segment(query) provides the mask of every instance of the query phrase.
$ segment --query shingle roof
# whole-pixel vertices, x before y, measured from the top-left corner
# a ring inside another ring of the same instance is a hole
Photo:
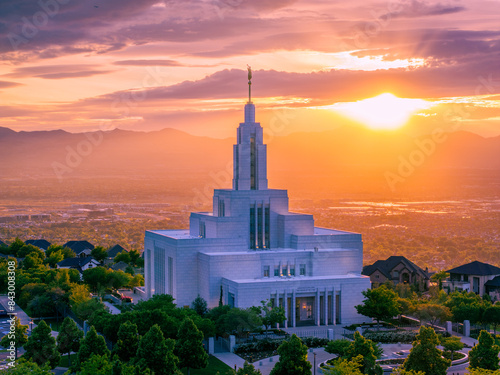
[[[67,247],[73,250],[77,255],[81,252],[88,249],[92,250],[94,249],[94,245],[85,240],[81,241],[68,241],[65,245],[64,243],[63,247]]]
[[[109,267],[115,271],[120,270],[124,271],[129,265],[126,263],[122,261],[119,262]]]
[[[489,264],[480,262],[479,261],[475,261],[446,271],[448,273],[460,274],[473,275],[483,276],[488,275],[500,275],[500,268]]]
[[[108,257],[114,258],[117,254],[123,251],[129,252],[128,251],[120,245],[118,244],[108,249],[107,254],[108,252]]]
[[[44,239],[39,239],[35,240],[29,240],[25,241],[26,244],[30,244],[35,246],[41,249],[47,250],[51,243]]]
[[[485,283],[485,287],[486,286],[500,287],[500,276],[497,276],[491,280],[490,280]]]
[[[363,267],[362,275],[370,276],[374,271],[378,270],[385,276],[389,279],[392,279],[391,272],[399,263],[403,263],[406,267],[408,269],[412,272],[420,274],[422,277],[427,278],[429,277],[428,273],[403,256],[392,256],[385,260],[377,260],[374,264]]]
[[[68,258],[61,261],[56,264],[60,267],[72,267],[76,268],[77,267],[81,267],[93,260],[96,260],[92,257],[91,256],[87,257],[83,257]]]

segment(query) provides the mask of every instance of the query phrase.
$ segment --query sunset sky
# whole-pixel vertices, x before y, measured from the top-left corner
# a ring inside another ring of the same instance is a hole
[[[301,0],[200,0],[194,1],[118,0],[0,0],[0,126],[20,131],[63,129],[72,132],[117,128],[144,131],[173,127],[192,134],[225,137],[233,136],[238,122],[242,121],[242,107],[247,97],[246,64],[253,69],[252,93],[258,117],[264,127],[281,122],[280,133],[327,130],[343,124],[360,124],[374,128],[392,123],[394,129],[408,122],[405,129],[415,133],[428,132],[437,127],[447,131],[466,130],[486,136],[500,136],[500,1],[466,0],[421,1],[417,0],[363,1]]]

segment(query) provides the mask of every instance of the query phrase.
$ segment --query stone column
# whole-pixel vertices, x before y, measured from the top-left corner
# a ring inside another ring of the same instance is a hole
[[[324,297],[324,304],[323,309],[324,307],[324,325],[327,326],[328,324],[328,292],[327,288],[325,288]]]
[[[292,289],[292,294],[291,307],[292,313],[291,311],[292,319],[292,327],[296,327],[296,298],[295,289]]]
[[[284,293],[284,306],[285,316],[286,318],[284,322],[284,328],[288,328],[288,302],[287,291],[285,288]]]
[[[315,311],[316,315],[316,325],[320,326],[321,322],[320,321],[320,291],[318,287],[316,293]]]
[[[464,331],[463,333],[465,337],[470,337],[470,322],[469,320],[465,320],[463,323],[463,327]]]
[[[211,356],[212,355],[215,353],[215,344],[214,337],[209,337],[208,342],[208,352]]]
[[[333,325],[336,325],[336,293],[335,288],[333,288],[332,297],[332,321]]]

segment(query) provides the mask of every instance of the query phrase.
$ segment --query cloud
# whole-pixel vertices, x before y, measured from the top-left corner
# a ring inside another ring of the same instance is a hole
[[[122,60],[113,62],[114,65],[138,66],[184,66],[184,64],[178,63],[180,62],[174,60],[170,60],[166,59],[168,60]]]
[[[90,76],[112,72],[111,70],[106,70],[98,69],[96,65],[88,64],[76,64],[72,65],[67,65],[34,66],[16,68],[10,73],[4,76],[19,78],[26,77],[34,77],[48,79],[62,79],[67,78],[90,77]]]
[[[413,0],[402,2],[393,6],[400,8],[392,12],[388,13],[382,17],[389,18],[403,17],[408,18],[430,16],[434,16],[450,14],[460,12],[465,10],[466,8],[462,6],[458,6],[450,4],[432,3],[425,1]]]
[[[22,85],[22,84],[15,82],[4,81],[0,81],[0,88],[7,88],[14,87]]]

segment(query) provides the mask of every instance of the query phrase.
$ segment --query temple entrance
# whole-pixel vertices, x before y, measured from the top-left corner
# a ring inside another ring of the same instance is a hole
[[[314,325],[314,314],[315,306],[314,308],[315,297],[300,297],[296,299],[296,322],[297,326],[306,325]]]

